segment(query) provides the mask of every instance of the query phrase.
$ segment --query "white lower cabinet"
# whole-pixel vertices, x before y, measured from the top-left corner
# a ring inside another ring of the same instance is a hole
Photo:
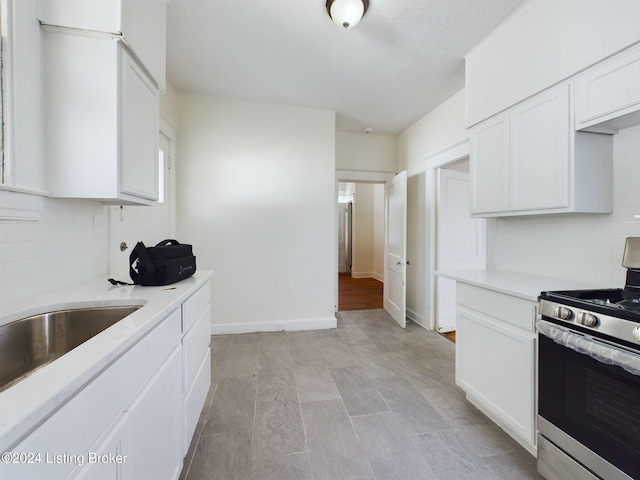
[[[456,349],[456,384],[466,392],[467,398],[484,412],[531,453],[536,453],[536,335],[532,327],[536,310],[535,303],[480,288],[458,283]]]
[[[182,454],[186,455],[211,384],[211,370],[210,331],[211,319],[210,296],[210,287],[208,282],[182,305],[183,328],[182,349],[183,353],[182,396],[183,425]]]
[[[122,416],[117,419],[114,426],[107,431],[105,438],[100,440],[99,444],[90,450],[92,458],[87,458],[87,464],[82,466],[76,479],[81,480],[111,480],[115,479],[122,480],[132,478],[131,473],[131,453],[130,449],[131,437],[129,418],[125,412]]]
[[[198,290],[136,344],[80,390],[69,401],[48,417],[31,433],[10,450],[16,454],[38,455],[32,462],[0,463],[0,479],[18,480],[39,478],[54,479],[119,480],[174,480],[179,477],[186,452],[191,440],[211,383],[210,348],[210,284],[206,281]]]
[[[131,479],[172,479],[178,477],[182,466],[181,417],[181,348],[178,347],[149,382],[139,397],[129,409],[129,418],[132,438],[130,452]]]

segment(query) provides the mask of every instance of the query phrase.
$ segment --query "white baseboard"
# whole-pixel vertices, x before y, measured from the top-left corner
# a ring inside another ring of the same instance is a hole
[[[329,329],[337,327],[337,321],[335,317],[315,319],[264,322],[229,324],[211,324],[211,335],[235,334],[265,332],[290,331]]]
[[[373,272],[352,272],[351,274],[352,278],[358,278],[356,279],[365,278],[372,278],[373,276]]]
[[[381,274],[374,272],[352,272],[351,276],[358,279],[365,278],[373,278],[381,282],[384,282],[384,276]]]

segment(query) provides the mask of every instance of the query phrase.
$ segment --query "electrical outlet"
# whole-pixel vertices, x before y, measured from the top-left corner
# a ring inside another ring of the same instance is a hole
[[[96,235],[104,235],[105,231],[104,220],[103,215],[98,214],[94,214],[93,217],[93,234]]]

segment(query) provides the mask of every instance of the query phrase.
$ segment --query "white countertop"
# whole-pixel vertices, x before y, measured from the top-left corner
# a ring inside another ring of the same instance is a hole
[[[476,270],[468,270],[436,271],[436,275],[463,283],[488,289],[517,297],[536,302],[541,291],[558,290],[589,289],[600,288],[595,285],[560,279],[505,270],[490,270],[478,269]]]
[[[143,307],[8,389],[0,393],[0,452],[4,452],[41,423],[43,419],[61,406],[85,384],[139,341],[200,287],[211,278],[213,271],[199,271],[192,277],[171,285],[156,287],[128,286],[111,286],[105,277],[50,291],[28,298],[0,305],[0,325],[22,318],[50,311],[72,308],[123,305],[143,305]]]

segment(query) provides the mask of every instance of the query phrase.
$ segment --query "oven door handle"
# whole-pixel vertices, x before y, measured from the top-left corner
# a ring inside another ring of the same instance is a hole
[[[577,333],[544,320],[538,320],[536,323],[537,332],[549,338],[559,345],[569,348],[581,354],[587,355],[604,364],[618,366],[622,368],[633,375],[640,376],[640,355],[615,347]]]

